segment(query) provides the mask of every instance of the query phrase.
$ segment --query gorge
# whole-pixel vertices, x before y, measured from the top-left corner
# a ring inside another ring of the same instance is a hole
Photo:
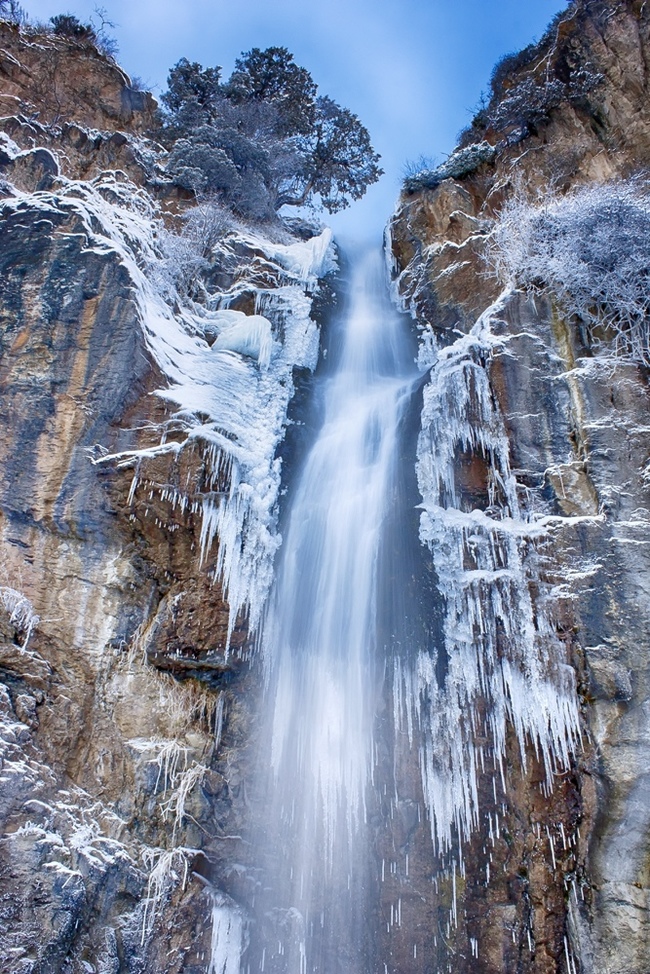
[[[0,971],[10,974],[165,972],[171,974],[647,974],[650,939],[649,389],[650,208],[645,170],[650,144],[650,12],[641,0],[577,0],[556,18],[540,41],[496,67],[490,95],[445,163],[411,173],[387,227],[383,252],[340,252],[328,228],[309,220],[234,219],[209,197],[197,198],[167,166],[170,153],[150,137],[156,104],[91,42],[0,21],[0,412]]]

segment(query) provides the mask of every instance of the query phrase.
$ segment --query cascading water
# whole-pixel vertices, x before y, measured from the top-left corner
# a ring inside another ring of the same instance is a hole
[[[248,924],[235,904],[215,900],[211,974],[235,974],[241,960],[242,974],[423,974],[432,970],[452,972],[483,949],[457,891],[469,889],[464,847],[473,847],[473,881],[477,891],[494,882],[492,850],[503,832],[508,850],[509,786],[531,766],[531,779],[548,798],[555,776],[568,770],[580,736],[575,682],[553,623],[553,593],[544,582],[536,547],[547,526],[520,502],[502,419],[489,392],[489,362],[498,307],[445,349],[425,345],[416,371],[407,321],[391,307],[378,254],[356,262],[346,310],[332,328],[332,352],[320,388],[321,425],[292,489],[277,572],[260,639],[264,683],[259,766],[253,780],[251,841],[246,860]],[[535,935],[528,912],[508,935],[532,954]],[[464,489],[458,472],[469,455],[476,474],[472,492]],[[540,824],[531,810],[530,841],[539,841]],[[519,751],[519,772],[508,754],[509,739]],[[544,824],[551,848],[553,822]]]
[[[256,963],[263,970],[358,972],[371,968],[370,918],[377,907],[371,900],[373,858],[370,852],[374,765],[373,730],[384,684],[384,664],[378,638],[378,577],[382,532],[395,493],[397,433],[413,388],[415,367],[405,359],[404,320],[389,304],[379,255],[370,255],[358,263],[352,282],[349,305],[334,337],[341,344],[323,388],[323,425],[304,463],[289,515],[277,580],[271,599],[262,642],[267,685],[270,777],[260,844],[269,863],[264,885],[265,917],[272,926]]]

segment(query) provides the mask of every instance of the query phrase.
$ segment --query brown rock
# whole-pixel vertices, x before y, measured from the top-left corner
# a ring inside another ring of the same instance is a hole
[[[439,967],[452,971],[565,971],[570,950],[578,970],[594,974],[607,970],[640,974],[647,969],[650,835],[647,747],[650,732],[649,557],[647,538],[650,504],[644,472],[650,447],[647,419],[650,399],[645,370],[623,361],[612,371],[602,364],[546,293],[531,297],[515,291],[506,296],[490,324],[497,341],[484,369],[508,435],[511,461],[525,509],[554,517],[541,547],[540,580],[555,579],[558,627],[576,671],[584,718],[584,753],[548,799],[537,790],[534,761],[525,776],[509,763],[505,823],[511,845],[492,848],[492,880],[484,885],[486,851],[473,840],[466,885],[459,895],[459,929],[438,955]],[[647,66],[650,61],[650,14],[645,3],[577,2],[563,15],[554,31],[504,76],[488,112],[494,122],[477,135],[496,146],[495,160],[459,177],[405,195],[390,229],[400,292],[420,322],[437,330],[443,343],[453,343],[452,328],[468,330],[497,297],[497,282],[485,275],[489,219],[513,191],[534,193],[550,184],[562,189],[629,175],[645,168],[650,142]],[[485,504],[486,458],[470,450],[457,456],[457,483],[468,509]],[[550,870],[547,828],[554,839],[556,867]],[[479,943],[479,958],[469,959],[468,937]],[[557,832],[561,823],[567,843],[565,849]]]

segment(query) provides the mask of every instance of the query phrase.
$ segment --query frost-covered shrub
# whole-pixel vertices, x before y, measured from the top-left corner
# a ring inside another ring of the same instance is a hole
[[[567,92],[567,86],[556,78],[546,79],[542,83],[531,75],[524,78],[512,87],[503,98],[492,107],[489,116],[490,125],[498,130],[518,127],[525,133],[548,117],[549,112],[560,105]]]
[[[503,283],[531,289],[548,288],[558,297],[566,313],[582,320],[591,330],[605,327],[612,337],[611,347],[614,353],[650,366],[650,197],[644,185],[618,182],[610,184],[589,186],[564,196],[550,192],[539,202],[532,204],[520,195],[505,205],[490,236],[489,264]]]
[[[417,177],[424,172],[435,170],[439,164],[437,158],[420,154],[420,156],[414,159],[408,159],[403,165],[402,173],[404,180],[406,180]]]
[[[223,150],[198,139],[179,139],[169,157],[167,170],[177,184],[198,194],[209,190],[228,198],[236,193],[239,188],[241,181],[234,165]]]
[[[457,137],[457,149],[462,149],[484,141],[484,137],[489,124],[488,101],[485,92],[481,92],[479,99],[474,109],[470,124],[461,129]]]
[[[547,119],[552,110],[558,107],[566,100],[575,104],[582,103],[586,96],[598,88],[604,78],[589,62],[573,65],[569,79],[565,81],[553,76],[540,78],[529,74],[518,81],[501,97],[494,99],[487,112],[488,123],[491,127],[500,131],[518,130],[521,138]]]
[[[482,164],[491,162],[494,158],[496,151],[495,147],[486,142],[480,142],[457,150],[443,163],[434,169],[425,169],[408,177],[405,181],[404,186],[407,192],[416,192],[422,189],[432,189],[448,178],[461,179],[476,171]]]
[[[230,212],[216,201],[208,198],[183,213],[184,226],[183,231],[184,238],[191,242],[196,251],[204,257],[209,257],[218,243],[237,225]]]
[[[90,43],[102,54],[114,60],[118,50],[118,46],[114,37],[107,31],[111,28],[115,28],[115,24],[109,20],[105,9],[101,7],[95,7],[96,20],[92,18],[88,23],[84,23],[75,16],[69,13],[61,14],[51,17],[49,30],[56,35]],[[15,7],[20,6],[10,0],[10,6]]]
[[[162,258],[151,270],[163,294],[172,298],[174,290],[180,298],[197,298],[202,272],[209,269],[213,252],[218,243],[232,230],[236,223],[231,213],[216,200],[208,198],[183,213],[183,227],[179,234],[162,229],[157,237]]]

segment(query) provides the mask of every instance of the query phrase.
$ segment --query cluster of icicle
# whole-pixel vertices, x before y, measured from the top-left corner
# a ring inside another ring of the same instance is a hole
[[[418,444],[417,475],[423,501],[420,530],[421,540],[430,547],[444,603],[444,661],[421,651],[415,664],[395,663],[395,718],[398,729],[405,730],[411,741],[419,737],[422,783],[436,849],[443,853],[453,849],[457,838],[462,869],[462,843],[479,824],[478,778],[481,773],[493,774],[493,795],[506,792],[504,762],[509,725],[517,736],[522,765],[526,768],[526,747],[531,744],[546,773],[546,788],[550,788],[554,772],[567,767],[579,738],[579,717],[573,670],[566,662],[564,648],[555,631],[543,592],[531,597],[531,582],[538,586],[535,541],[544,531],[521,511],[516,482],[510,468],[507,434],[490,390],[487,368],[495,339],[490,330],[491,316],[498,313],[497,305],[485,313],[470,334],[430,356],[430,380],[425,387],[421,431]],[[458,454],[480,456],[487,470],[487,509],[464,510],[456,474]]]
[[[165,454],[179,454],[188,447],[199,447],[205,468],[205,490],[189,499],[169,485],[160,487],[181,510],[190,509],[202,517],[200,558],[204,562],[216,536],[219,542],[216,573],[230,606],[229,640],[238,614],[247,613],[251,632],[258,623],[272,578],[273,562],[279,541],[275,525],[281,470],[276,454],[286,426],[288,405],[294,390],[292,375],[295,367],[315,368],[319,345],[318,328],[311,317],[312,297],[320,279],[336,265],[330,229],[311,239],[276,243],[241,228],[220,246],[257,255],[257,273],[265,262],[275,283],[264,289],[242,280],[229,292],[217,292],[203,305],[170,301],[168,286],[161,286],[162,258],[155,233],[160,229],[159,213],[150,197],[120,174],[106,173],[92,181],[58,180],[57,192],[26,195],[17,191],[3,206],[15,209],[37,206],[45,212],[65,213],[82,224],[89,251],[116,256],[129,273],[148,350],[167,381],[157,393],[176,409],[168,427],[159,429],[159,441],[151,447],[98,457],[93,461],[134,468],[130,499],[134,498],[141,474],[146,477],[146,459]],[[228,307],[243,291],[255,293],[255,313],[248,315]],[[216,340],[209,344],[206,335],[217,333]]]
[[[238,292],[215,294],[213,307],[204,312],[201,322],[160,314],[160,301],[148,299],[143,309],[143,325],[152,354],[171,382],[157,393],[177,405],[176,419],[184,423],[188,434],[179,448],[199,442],[203,449],[206,488],[200,499],[202,563],[217,537],[218,547],[215,571],[230,607],[228,642],[238,614],[247,613],[250,631],[255,631],[271,584],[274,558],[279,542],[276,520],[281,468],[276,453],[286,427],[288,406],[294,392],[293,371],[296,367],[314,369],[318,354],[318,329],[311,317],[312,292],[319,277],[334,266],[330,231],[324,231],[319,237],[282,246],[257,238],[246,238],[243,242],[252,249],[262,249],[279,274],[282,283],[277,287],[255,288],[255,315],[245,315],[227,308]],[[191,332],[206,324],[206,319],[221,332],[212,347]]]
[[[0,605],[9,616],[9,622],[22,634],[23,640],[21,648],[26,649],[32,632],[39,624],[40,618],[35,612],[32,603],[20,592],[8,586],[0,586]]]

